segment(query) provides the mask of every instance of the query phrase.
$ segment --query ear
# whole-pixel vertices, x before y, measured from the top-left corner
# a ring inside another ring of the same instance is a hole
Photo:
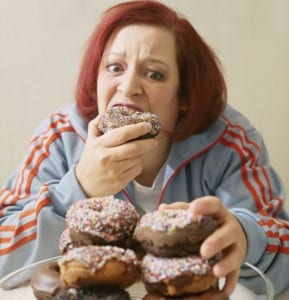
[[[187,108],[185,106],[181,105],[179,111],[179,119],[180,119],[184,118],[187,112]]]

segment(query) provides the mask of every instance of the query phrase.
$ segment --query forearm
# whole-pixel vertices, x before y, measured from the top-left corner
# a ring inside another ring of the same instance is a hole
[[[289,258],[288,252],[289,250],[289,244],[288,237],[289,233],[288,222],[271,217],[266,217],[259,214],[255,214],[244,209],[235,209],[233,212],[242,225],[247,237],[248,243],[248,247],[245,261],[254,265],[260,269],[272,282],[276,293],[279,293],[289,286],[289,280],[288,276],[283,276],[288,272]],[[265,285],[263,279],[253,270],[244,265],[241,270],[240,278],[240,282],[245,285],[256,293],[260,294],[265,292]]]
[[[32,202],[21,211],[15,212],[6,217],[4,222],[1,222],[0,265],[0,277],[5,275],[17,269],[42,259],[59,255],[58,244],[59,238],[65,226],[65,219],[55,213],[53,207],[49,205],[42,207],[37,211],[38,207],[34,206]],[[11,281],[7,282],[6,287],[7,288],[20,284],[29,279],[30,272],[22,274]],[[27,219],[23,218],[24,215],[27,215]],[[32,211],[36,212],[28,215]]]
[[[41,259],[59,255],[58,248],[58,244],[59,238],[65,226],[65,222],[64,218],[67,208],[74,202],[84,197],[84,196],[74,176],[74,168],[72,167],[62,178],[60,181],[50,181],[44,184],[35,181],[27,194],[27,198],[20,198],[11,185],[2,191],[1,203],[0,236],[0,277],[21,267]],[[15,199],[8,205],[7,199]],[[22,190],[19,194],[23,194]]]
[[[75,202],[82,199],[87,198],[83,191],[78,182],[75,173],[75,165],[73,165],[68,172],[64,175],[60,181],[50,181],[48,186],[48,190],[51,201],[55,209],[60,216],[65,217],[66,212],[70,205]]]

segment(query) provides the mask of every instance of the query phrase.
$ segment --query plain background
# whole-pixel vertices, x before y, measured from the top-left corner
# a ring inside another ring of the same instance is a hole
[[[0,130],[1,145],[0,168],[0,185],[22,160],[32,133],[41,120],[59,107],[73,102],[76,82],[83,52],[87,40],[98,20],[102,11],[109,6],[120,1],[78,0],[51,0],[47,1],[35,0],[0,0],[0,99],[1,107]],[[262,133],[269,151],[272,164],[282,178],[288,192],[289,190],[289,73],[289,0],[242,0],[238,1],[226,0],[168,0],[163,2],[171,6],[188,18],[203,37],[216,52],[223,64],[225,76],[228,86],[229,102],[246,115]]]

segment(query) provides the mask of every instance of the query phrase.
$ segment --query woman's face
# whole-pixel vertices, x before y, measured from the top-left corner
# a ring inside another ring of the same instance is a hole
[[[174,129],[179,115],[179,109],[177,92],[179,84],[178,68],[176,58],[176,47],[174,37],[170,32],[165,29],[158,27],[146,25],[130,25],[119,30],[112,36],[105,47],[104,52],[99,68],[99,72],[97,80],[97,89],[98,109],[100,114],[106,111],[113,105],[123,105],[131,107],[133,109],[147,111],[158,115],[163,129],[171,131]]]

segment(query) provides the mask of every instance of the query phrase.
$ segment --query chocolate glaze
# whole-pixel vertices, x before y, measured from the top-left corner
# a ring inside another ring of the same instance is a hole
[[[176,227],[172,232],[164,232],[156,229],[153,224],[153,220],[151,225],[146,223],[142,224],[142,218],[135,230],[135,238],[141,243],[145,250],[157,256],[170,257],[180,257],[194,254],[199,255],[199,249],[202,243],[218,226],[218,222],[211,216],[205,216],[195,220],[193,219],[182,227]],[[156,211],[152,213],[157,215],[161,211]],[[149,219],[149,214],[146,215]]]
[[[109,242],[102,238],[95,235],[89,234],[91,233],[82,232],[78,230],[70,229],[69,231],[71,239],[72,248],[77,247],[93,245],[97,245],[101,246],[106,245],[114,246],[124,248],[132,248],[132,238],[129,234],[125,237],[118,240]]]
[[[95,287],[77,289],[73,288],[67,289],[66,291],[62,291],[54,297],[53,298],[52,300],[129,300],[130,298],[129,294],[124,290],[123,290],[116,288],[95,286]]]
[[[179,297],[168,297],[160,295],[155,293],[151,293],[144,296],[143,300],[229,300],[229,297],[223,292],[216,289],[209,290],[211,291],[193,295],[186,295]]]

